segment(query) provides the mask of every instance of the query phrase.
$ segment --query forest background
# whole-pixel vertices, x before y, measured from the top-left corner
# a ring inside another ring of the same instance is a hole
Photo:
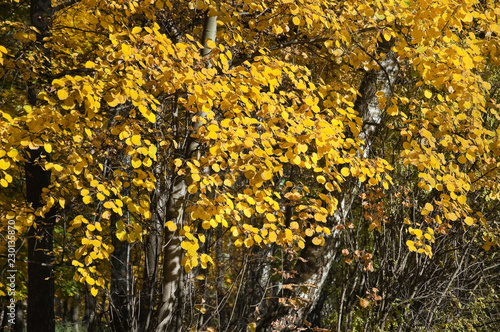
[[[3,326],[37,332],[74,331],[500,331],[499,191],[500,5],[495,0],[347,0],[198,0],[194,1],[142,0],[1,0],[0,5],[0,287]]]

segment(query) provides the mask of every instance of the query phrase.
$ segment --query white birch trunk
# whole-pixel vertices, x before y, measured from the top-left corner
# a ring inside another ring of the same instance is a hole
[[[297,310],[293,309],[287,310],[283,313],[269,313],[258,326],[260,331],[267,329],[272,317],[274,321],[273,331],[295,331],[297,327],[302,327],[304,321],[315,306],[318,300],[333,263],[339,251],[338,242],[339,233],[334,231],[331,236],[325,238],[325,246],[316,246],[308,243],[300,256],[307,261],[299,260],[295,268],[297,275],[290,283],[302,285],[315,285],[308,287],[307,292],[301,292],[297,295],[302,299],[302,306]],[[370,151],[377,128],[381,123],[383,113],[378,102],[377,91],[382,91],[386,94],[386,98],[390,97],[399,69],[395,55],[386,48],[386,56],[379,64],[383,67],[378,70],[368,72],[364,78],[359,89],[360,95],[355,104],[355,109],[363,119],[364,127],[359,136],[365,143],[362,155],[366,158],[370,156]],[[346,183],[343,188],[342,196],[339,200],[339,209],[334,216],[333,224],[339,224],[344,221],[351,207],[352,203],[360,188],[360,183],[355,179],[356,183],[352,184]]]
[[[174,326],[175,311],[177,307],[177,300],[180,296],[180,291],[182,287],[182,265],[181,267],[182,256],[181,239],[177,231],[171,232],[165,228],[164,235],[163,264],[163,274],[161,304],[159,312],[159,323],[156,329],[157,332],[170,332],[182,328],[179,326]],[[182,228],[183,222],[188,183],[187,176],[176,178],[174,174],[172,190],[170,198],[168,203],[165,222],[172,221],[177,225],[178,229]],[[211,50],[207,42],[209,39],[215,41],[216,37],[217,21],[217,16],[207,16],[205,23],[203,35],[203,39],[204,49],[200,52],[204,56],[210,54]],[[199,145],[197,141],[190,141],[184,155],[186,159],[191,157],[197,152]],[[193,131],[196,131],[202,124],[200,121],[193,124]],[[201,113],[197,115],[202,118],[206,115]]]

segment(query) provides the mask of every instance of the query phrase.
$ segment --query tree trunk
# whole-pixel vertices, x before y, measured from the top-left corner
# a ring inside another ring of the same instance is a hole
[[[174,331],[172,325],[176,306],[182,284],[182,269],[181,264],[182,256],[181,239],[177,231],[172,232],[165,228],[164,233],[163,265],[161,302],[158,319],[159,323],[157,327],[156,331]],[[188,184],[187,177],[177,177],[174,173],[172,176],[170,195],[166,209],[165,218],[164,222],[172,221],[176,224],[178,228],[182,228],[183,222],[186,196]],[[211,53],[207,41],[210,40],[216,41],[217,16],[207,16],[205,22],[203,36],[203,41],[204,47],[200,53],[205,56]],[[198,142],[188,139],[184,156],[185,160],[191,158],[198,148]],[[202,123],[198,122],[193,125],[194,133]],[[202,118],[205,114],[199,114]]]
[[[80,317],[81,299],[79,295],[75,295],[73,298],[72,316],[71,318],[72,324],[74,327],[74,331],[76,332],[80,332]]]
[[[97,303],[96,299],[90,292],[89,288],[87,287],[85,294],[85,310],[84,319],[86,327],[87,332],[93,332],[97,331],[97,317],[96,313],[97,309]]]
[[[305,319],[315,307],[319,298],[333,262],[338,253],[338,233],[332,232],[331,236],[325,238],[325,245],[317,246],[307,243],[300,256],[304,259],[298,261],[295,267],[297,273],[295,278],[289,282],[301,285],[312,285],[304,292],[297,294],[303,304],[297,309],[286,309],[280,308],[264,315],[258,326],[259,330],[264,330],[269,327],[269,323],[274,321],[277,327],[273,331],[295,331],[298,327],[302,327]],[[391,43],[384,42],[379,45],[378,51],[385,54],[385,58],[380,61],[381,68],[377,71],[373,70],[369,71],[362,80],[359,90],[361,96],[356,100],[355,109],[361,116],[364,123],[363,130],[360,134],[360,138],[364,140],[363,154],[366,159],[370,154],[370,149],[378,126],[381,122],[382,114],[378,104],[377,91],[382,91],[389,97],[392,92],[392,88],[399,70],[398,64],[395,56],[390,50]],[[353,183],[346,182],[342,189],[342,195],[339,199],[339,207],[331,221],[333,226],[344,221],[351,207],[353,201],[359,189],[359,182],[355,178]]]
[[[111,294],[111,317],[112,331],[117,332],[127,332],[131,331],[131,314],[129,309],[130,303],[131,274],[130,253],[130,244],[126,241],[121,241],[114,235],[112,239],[112,244],[115,249],[110,259],[111,267],[110,296]],[[111,223],[115,226],[120,219],[115,215],[113,215]],[[116,226],[115,228],[112,233],[116,233]]]
[[[161,232],[163,227],[159,219],[152,217],[151,224],[151,228],[148,233],[146,240],[145,257],[145,264],[143,274],[143,283],[140,298],[139,327],[138,331],[150,331],[152,323],[154,309],[156,302],[158,278],[158,266],[161,249]]]
[[[33,225],[28,231],[28,303],[27,332],[51,332],[55,330],[54,304],[53,251],[53,233],[55,218],[53,210],[36,218]],[[43,188],[47,188],[50,184],[50,172],[43,170],[38,163],[45,155],[44,148],[40,147],[36,149],[28,149],[28,159],[25,165],[26,181],[26,195],[28,203],[36,210],[44,205],[41,198]],[[37,42],[43,48],[43,39],[48,33],[48,27],[51,10],[51,0],[31,0],[31,24],[38,29]],[[37,97],[36,89],[31,88],[29,92],[30,102],[35,106]]]
[[[165,212],[168,200],[167,180],[165,174],[167,174],[167,170],[161,167],[166,164],[160,161],[159,164],[154,170],[155,178],[159,180],[151,198],[151,219],[150,226],[145,243],[145,261],[143,273],[143,283],[140,298],[139,327],[139,331],[150,331],[152,327],[154,308],[156,304],[159,270],[159,261],[162,250],[162,236],[163,226],[165,222]]]
[[[180,236],[177,231],[172,232],[165,228],[164,231],[164,247],[163,252],[164,262],[163,262],[161,306],[159,312],[159,323],[157,329],[158,332],[163,331],[172,331],[171,324],[173,320],[181,285],[182,272],[181,267],[182,252]],[[184,178],[180,178],[174,185],[165,216],[167,221],[173,221],[178,227],[182,226],[184,205],[184,201],[187,191],[187,186]]]
[[[24,330],[24,325],[23,327],[24,321],[24,317],[23,302],[20,300],[19,299],[16,303],[16,309],[15,328],[15,332],[23,332]]]
[[[34,331],[47,332],[55,331],[54,318],[54,287],[53,264],[53,233],[55,217],[52,210],[43,217],[39,217],[35,219],[34,224],[28,231],[28,311],[27,326],[28,332]],[[38,164],[37,160],[43,155],[42,151],[43,147],[36,150],[29,150],[30,157],[25,166],[27,198],[32,207],[36,209],[42,206],[41,197],[42,189],[48,187],[50,183],[50,172],[44,170]]]

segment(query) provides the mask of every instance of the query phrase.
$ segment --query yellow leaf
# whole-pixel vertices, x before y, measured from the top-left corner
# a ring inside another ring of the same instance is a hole
[[[249,332],[254,332],[256,331],[256,327],[257,327],[255,322],[248,324],[248,329],[251,331]]]
[[[320,237],[315,237],[312,239],[312,243],[315,245],[319,245],[323,242],[322,241]]]
[[[465,220],[464,220],[467,225],[470,226],[474,224],[474,219],[470,217],[466,217]]]
[[[92,287],[91,290],[91,294],[95,297],[96,296],[98,292],[96,288]]]
[[[131,54],[131,46],[127,44],[122,44],[122,51],[126,58]]]
[[[308,146],[305,144],[298,144],[298,150],[303,153],[304,153],[308,150]]]
[[[269,240],[274,243],[275,241],[276,243],[277,238],[277,234],[273,231],[272,230],[269,234]]]
[[[422,231],[419,229],[414,229],[413,234],[419,239],[423,238],[422,237]]]
[[[60,100],[64,100],[67,99],[68,95],[68,91],[65,89],[60,89],[62,90],[58,90],[57,95]]]
[[[136,145],[140,145],[141,143],[141,136],[139,135],[133,135],[131,139],[132,143]]]
[[[121,230],[116,232],[116,236],[120,241],[124,241],[125,240],[127,236],[127,232],[125,230]]]
[[[86,278],[86,282],[90,285],[94,285],[95,284],[95,280],[90,276],[88,275]]]
[[[92,200],[93,199],[89,196],[85,196],[83,197],[83,201],[85,204],[89,204]]]
[[[131,163],[134,168],[138,168],[140,167],[142,163],[140,159],[136,158],[134,158]]]
[[[12,150],[10,150],[7,154],[10,158],[14,158],[18,155],[18,151],[14,149]]]
[[[432,92],[428,90],[425,90],[424,93],[425,97],[429,99],[430,98],[432,97]]]
[[[465,204],[467,200],[466,196],[464,195],[462,195],[458,197],[458,200],[460,204]]]
[[[216,46],[215,42],[212,40],[210,39],[206,41],[206,44],[208,48],[215,48]]]
[[[300,26],[300,20],[299,18],[295,16],[292,20],[294,24],[298,26],[299,24]]]
[[[208,126],[208,130],[211,132],[216,132],[220,131],[219,126],[218,126],[214,124]]]
[[[248,237],[250,238],[245,239],[244,243],[247,248],[248,248],[252,246],[253,246],[254,242],[253,238],[252,238]]]
[[[5,170],[9,168],[10,167],[10,163],[9,161],[4,159],[0,159],[0,169]]]
[[[51,153],[52,151],[52,147],[50,143],[45,143],[44,146],[44,148],[47,153]]]
[[[268,213],[266,215],[267,220],[271,222],[275,222],[277,220],[275,215]]]
[[[268,180],[272,178],[272,171],[266,169],[262,174],[262,177],[264,180]]]
[[[169,230],[169,231],[174,232],[176,229],[177,231],[177,226],[173,221],[169,221],[165,224],[166,226]]]
[[[345,167],[341,169],[341,174],[346,177],[350,175],[350,171],[349,168]]]

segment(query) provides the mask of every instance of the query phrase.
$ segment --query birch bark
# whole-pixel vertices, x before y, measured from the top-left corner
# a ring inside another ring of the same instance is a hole
[[[163,264],[161,306],[159,312],[159,322],[156,331],[173,331],[181,326],[175,327],[173,325],[175,311],[182,286],[182,270],[181,265],[182,257],[181,240],[177,231],[172,232],[165,228],[164,234]],[[173,221],[180,229],[183,224],[186,201],[188,182],[187,176],[176,176],[172,173],[170,196],[166,205],[166,210],[164,222]],[[211,50],[207,42],[209,39],[215,41],[217,28],[217,16],[206,16],[203,35],[203,43],[204,47],[201,52],[202,56],[208,56]],[[183,154],[185,159],[189,159],[197,153],[199,145],[197,141],[189,138],[186,143],[186,148]],[[201,124],[201,121],[193,124],[193,132],[196,132]],[[205,117],[203,113],[198,116]]]
[[[304,321],[316,305],[331,269],[332,264],[339,252],[338,242],[338,233],[332,232],[332,236],[326,237],[324,246],[317,246],[307,243],[300,256],[304,260],[299,260],[294,268],[297,272],[296,277],[289,282],[300,285],[311,285],[306,292],[301,292],[297,294],[303,305],[298,309],[271,312],[262,317],[262,321],[258,326],[260,331],[267,330],[269,322],[274,321],[273,331],[294,331],[297,327],[301,327]],[[382,123],[383,112],[379,106],[377,92],[382,90],[390,98],[392,87],[398,74],[399,68],[397,60],[394,53],[390,51],[390,43],[379,44],[379,52],[384,54],[380,64],[381,69],[368,71],[362,81],[359,90],[360,96],[355,103],[355,109],[363,119],[363,131],[358,135],[365,143],[363,150],[363,157],[368,158],[378,126]],[[345,182],[342,188],[342,195],[339,199],[339,207],[334,216],[329,221],[331,226],[339,224],[345,220],[351,207],[352,203],[360,188],[360,183]]]

